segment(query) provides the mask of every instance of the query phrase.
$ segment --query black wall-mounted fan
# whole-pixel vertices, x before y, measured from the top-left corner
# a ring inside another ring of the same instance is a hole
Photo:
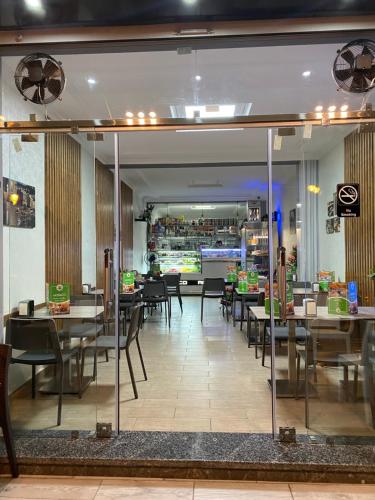
[[[36,104],[47,104],[51,103],[60,97],[64,89],[66,80],[61,63],[56,60],[51,56],[41,53],[36,53],[24,57],[19,63],[16,69],[14,78],[17,88],[24,98]]]
[[[360,39],[351,42],[339,50],[333,66],[333,76],[339,87],[345,91],[352,93],[364,93],[375,87],[375,42],[370,40]]]

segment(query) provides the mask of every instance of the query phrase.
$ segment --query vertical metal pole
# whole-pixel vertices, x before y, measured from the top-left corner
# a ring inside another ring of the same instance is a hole
[[[120,431],[120,410],[119,406],[120,398],[120,351],[119,347],[120,333],[120,316],[119,303],[120,281],[120,250],[121,218],[120,214],[121,210],[120,184],[119,153],[119,137],[117,132],[114,136],[115,162],[114,179],[114,220],[115,230],[114,253],[114,278],[115,318],[115,430],[118,435]]]
[[[274,303],[273,280],[274,269],[273,258],[273,227],[272,220],[273,206],[272,169],[272,129],[268,129],[267,142],[267,156],[268,178],[268,242],[269,264],[269,285],[270,313],[271,354],[271,386],[272,408],[272,432],[273,438],[275,438],[276,432],[276,388],[275,365],[275,351],[274,328]]]

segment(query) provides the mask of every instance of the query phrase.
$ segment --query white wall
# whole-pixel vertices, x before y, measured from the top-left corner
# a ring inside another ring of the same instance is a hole
[[[38,143],[25,143],[20,141],[20,136],[4,136],[2,152],[3,176],[31,185],[35,187],[36,215],[35,229],[28,229],[4,227],[3,233],[4,269],[4,314],[9,313],[22,299],[34,299],[36,304],[45,302],[45,228],[44,165],[44,137],[41,133]],[[13,89],[4,84],[2,88],[2,99],[3,105],[2,114],[13,119],[28,119],[28,114],[35,112],[34,107],[27,105]],[[17,144],[21,147],[21,151],[16,151]]]
[[[85,141],[81,141],[81,199],[82,221],[82,283],[88,283],[96,287],[96,203],[95,170],[95,160],[93,155],[94,151],[90,151],[94,142],[85,143]]]
[[[319,185],[321,189],[319,197],[318,209],[319,229],[319,266],[320,270],[336,271],[336,279],[345,280],[345,230],[343,221],[341,218],[341,231],[338,233],[326,234],[327,203],[333,200],[333,195],[336,191],[336,184],[344,182],[344,142],[342,141],[327,154],[319,160]]]

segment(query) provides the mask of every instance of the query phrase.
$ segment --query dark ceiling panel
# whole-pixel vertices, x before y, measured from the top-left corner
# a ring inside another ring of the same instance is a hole
[[[52,27],[97,26],[117,26],[188,22],[199,22],[268,19],[286,19],[366,15],[375,14],[375,0],[313,0],[309,2],[305,0],[117,0],[0,0],[0,29],[11,29],[37,27]]]

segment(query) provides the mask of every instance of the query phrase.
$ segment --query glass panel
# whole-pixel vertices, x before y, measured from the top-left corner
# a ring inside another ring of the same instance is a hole
[[[373,374],[374,298],[373,272],[374,248],[374,209],[372,190],[374,185],[373,158],[373,133],[369,126],[344,126],[314,127],[311,133],[307,128],[295,129],[295,135],[283,137],[281,148],[273,151],[273,175],[282,168],[290,169],[290,177],[285,174],[282,189],[282,244],[286,249],[286,280],[290,279],[294,297],[294,314],[290,310],[284,323],[282,316],[275,320],[277,399],[277,427],[294,426],[298,432],[314,435],[347,436],[365,436],[374,435]],[[288,166],[282,166],[281,162],[285,155],[291,156],[299,147],[300,153],[299,159]],[[358,210],[355,184],[359,184],[361,205],[359,218],[350,216]],[[278,275],[279,293],[281,298],[280,279]],[[346,186],[340,192],[340,185]]]
[[[11,411],[14,428],[41,429],[56,427],[69,430],[94,430],[97,422],[97,393],[93,375],[96,334],[103,331],[102,308],[102,296],[91,293],[97,283],[97,265],[96,258],[97,238],[96,229],[95,142],[88,141],[85,134],[70,135],[66,134],[18,134],[4,137],[3,145],[4,191],[4,298],[5,314],[9,315],[7,327],[7,340],[13,347],[13,361],[10,371]],[[59,417],[59,396],[61,392],[61,416]]]

